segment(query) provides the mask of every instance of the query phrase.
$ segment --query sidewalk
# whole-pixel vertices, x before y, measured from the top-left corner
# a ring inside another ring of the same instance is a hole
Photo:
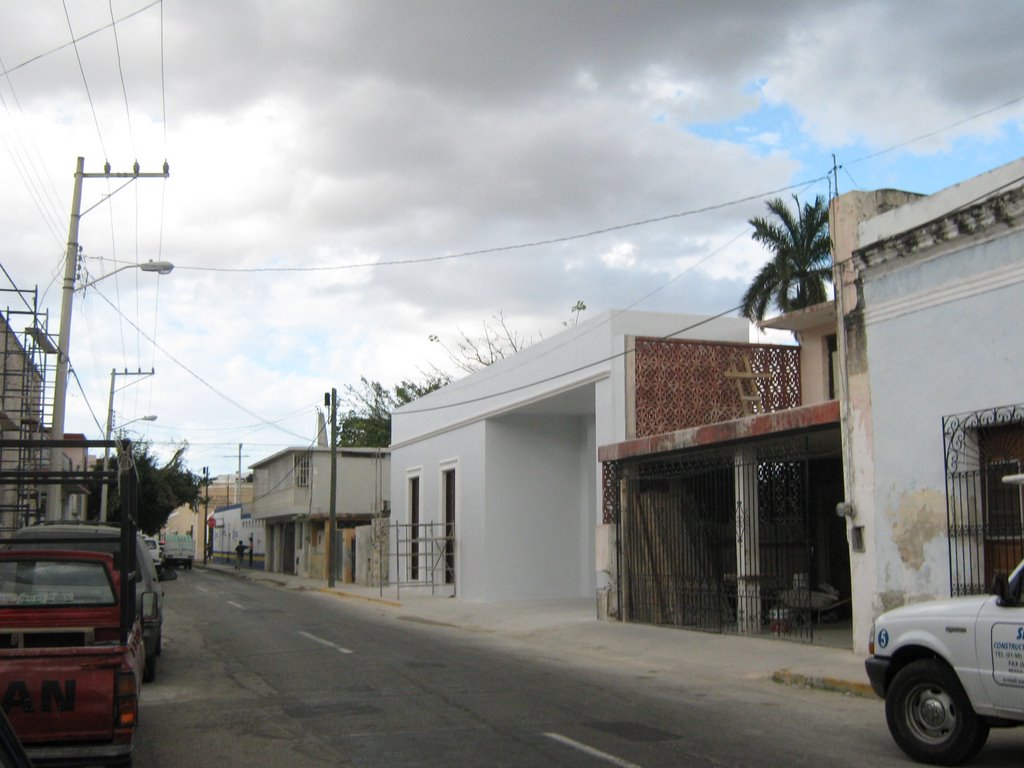
[[[560,655],[570,650],[573,657],[644,671],[685,669],[688,678],[700,677],[709,682],[731,676],[746,680],[772,680],[780,684],[806,687],[874,698],[864,670],[864,657],[847,650],[767,638],[708,633],[645,625],[597,620],[595,600],[581,599],[533,601],[495,604],[473,602],[441,596],[421,595],[403,589],[398,596],[394,588],[364,587],[342,583],[329,590],[322,582],[281,574],[210,564],[195,567],[290,589],[317,591],[377,608],[402,620],[484,634],[495,640]]]

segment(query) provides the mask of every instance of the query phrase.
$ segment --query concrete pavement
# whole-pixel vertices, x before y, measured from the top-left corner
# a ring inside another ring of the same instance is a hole
[[[330,590],[322,582],[281,574],[212,564],[195,566],[231,576],[272,584],[287,589],[317,591],[377,609],[401,620],[488,635],[492,639],[543,652],[570,651],[575,658],[643,670],[684,670],[688,676],[711,681],[732,678],[745,681],[770,680],[786,685],[806,687],[874,698],[864,670],[864,658],[849,650],[757,637],[707,633],[669,628],[597,620],[595,600],[579,599],[531,601],[493,604],[467,601],[457,598],[417,594],[409,590],[381,589],[340,583]]]

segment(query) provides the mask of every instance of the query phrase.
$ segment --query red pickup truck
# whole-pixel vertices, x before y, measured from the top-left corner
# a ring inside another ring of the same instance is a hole
[[[121,577],[110,554],[79,551],[47,550],[0,550],[0,705],[35,765],[100,764],[130,766],[144,659],[142,628],[132,602],[134,590],[122,589]]]

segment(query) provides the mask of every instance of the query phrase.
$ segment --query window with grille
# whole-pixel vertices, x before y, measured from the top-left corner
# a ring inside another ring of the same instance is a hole
[[[310,457],[308,453],[304,453],[295,455],[293,467],[294,471],[295,483],[296,487],[308,487],[310,480]]]

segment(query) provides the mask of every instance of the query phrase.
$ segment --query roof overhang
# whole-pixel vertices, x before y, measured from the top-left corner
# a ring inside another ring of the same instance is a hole
[[[802,332],[820,327],[830,326],[834,328],[836,324],[837,313],[834,301],[828,301],[761,321],[757,324],[760,329],[768,329],[785,330],[795,332]]]
[[[839,401],[832,400],[823,403],[746,417],[739,419],[651,436],[600,447],[598,454],[599,461],[604,462],[651,457],[660,454],[712,447],[733,443],[773,437],[815,430],[831,426],[840,426]]]

